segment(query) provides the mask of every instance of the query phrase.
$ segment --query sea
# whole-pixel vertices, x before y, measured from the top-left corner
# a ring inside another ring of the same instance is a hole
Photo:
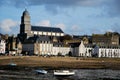
[[[120,80],[120,70],[104,69],[74,69],[75,73],[76,74],[72,76],[68,76],[66,77],[67,76],[62,77],[54,76],[53,74],[53,70],[48,70],[48,74],[43,74],[45,75],[41,74],[37,74],[35,71],[35,69],[30,69],[32,70],[0,70],[0,80]]]

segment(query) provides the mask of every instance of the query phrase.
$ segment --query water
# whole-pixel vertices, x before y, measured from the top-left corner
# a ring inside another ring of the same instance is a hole
[[[73,77],[77,78],[73,80],[120,80],[120,70],[116,70],[104,69],[94,69],[96,70],[92,69],[86,69],[88,70],[84,69],[81,69],[76,71],[76,75]]]
[[[35,70],[25,71],[20,71],[4,70],[0,70],[0,80],[120,80],[120,70],[116,70],[104,69],[80,69],[78,70],[73,70],[75,71],[75,75],[74,76],[64,77],[57,77],[53,75],[53,70],[49,70],[47,75],[38,74],[33,71]]]

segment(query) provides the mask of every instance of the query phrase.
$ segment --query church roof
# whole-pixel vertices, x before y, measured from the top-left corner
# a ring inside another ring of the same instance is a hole
[[[51,32],[64,33],[60,28],[53,27],[49,27],[39,26],[33,26],[31,27],[32,31],[38,31]]]

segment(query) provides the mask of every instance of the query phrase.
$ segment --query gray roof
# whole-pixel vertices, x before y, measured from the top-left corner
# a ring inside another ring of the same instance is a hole
[[[50,38],[47,36],[39,36],[37,39],[38,42],[45,41],[50,41]]]
[[[53,27],[49,27],[39,26],[31,26],[32,31],[38,31],[51,32],[64,33],[60,28]]]
[[[26,42],[24,43],[34,43],[38,41],[38,42],[45,41],[50,41],[50,38],[47,36],[32,36],[34,37],[30,37],[24,41]]]
[[[56,47],[60,46],[64,46],[65,45],[61,42],[54,42],[53,44],[54,48],[56,45]]]

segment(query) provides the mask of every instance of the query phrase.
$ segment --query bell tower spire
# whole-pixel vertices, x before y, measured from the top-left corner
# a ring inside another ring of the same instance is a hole
[[[21,19],[20,30],[20,34],[22,34],[26,33],[28,37],[30,35],[31,29],[30,16],[28,11],[27,10],[26,8],[21,17]]]

